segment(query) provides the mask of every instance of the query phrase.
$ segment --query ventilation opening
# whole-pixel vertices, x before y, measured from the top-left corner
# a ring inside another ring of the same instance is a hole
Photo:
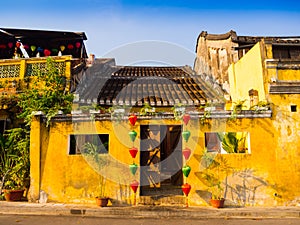
[[[291,112],[297,112],[297,105],[291,105]]]

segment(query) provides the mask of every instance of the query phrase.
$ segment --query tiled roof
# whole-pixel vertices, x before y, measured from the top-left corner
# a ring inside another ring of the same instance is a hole
[[[112,68],[104,73],[98,72],[98,78],[95,77],[88,82],[90,87],[80,92],[80,97],[82,102],[91,101],[91,91],[93,96],[97,95],[94,91],[98,90],[97,101],[99,105],[106,106],[118,105],[137,106],[141,106],[147,103],[153,106],[164,106],[169,107],[179,103],[184,105],[195,106],[203,105],[207,102],[224,102],[224,93],[218,84],[211,82],[210,78],[206,76],[194,75],[192,70],[185,67],[159,67],[137,66],[125,66],[123,67],[117,66]],[[95,69],[94,66],[89,69]],[[110,76],[106,76],[109,72]]]

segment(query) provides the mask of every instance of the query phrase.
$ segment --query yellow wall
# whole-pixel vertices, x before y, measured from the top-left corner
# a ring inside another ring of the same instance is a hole
[[[245,105],[248,109],[250,105],[250,100],[248,91],[252,89],[257,90],[259,97],[259,101],[263,101],[266,100],[263,79],[263,65],[261,53],[261,46],[258,42],[254,47],[247,52],[238,62],[231,64],[228,69],[230,89],[230,94],[233,102],[236,102],[240,100],[246,100]]]
[[[299,187],[300,183],[300,166],[295,157],[299,155],[298,144],[293,146],[293,141],[285,147],[282,142],[288,142],[280,138],[285,127],[277,131],[279,124],[273,123],[276,118],[269,118],[239,119],[235,121],[230,121],[226,119],[215,119],[207,124],[200,124],[198,119],[192,120],[186,128],[191,131],[192,136],[186,144],[183,140],[183,147],[188,146],[194,151],[187,164],[192,168],[191,174],[185,181],[192,185],[192,189],[189,198],[190,205],[208,205],[208,188],[201,177],[203,170],[201,162],[204,149],[204,133],[219,131],[242,131],[250,133],[251,154],[232,154],[222,155],[234,170],[228,176],[226,203],[234,205],[262,205],[266,206],[287,204],[293,199],[300,195]],[[128,132],[131,128],[128,122],[124,121],[120,123],[107,121],[98,121],[94,123],[88,122],[55,122],[49,130],[42,125],[40,140],[40,149],[41,161],[40,174],[32,171],[31,178],[34,182],[30,192],[32,199],[36,198],[39,190],[43,190],[49,196],[47,201],[93,203],[99,184],[99,174],[89,165],[87,160],[81,155],[68,155],[68,135],[76,133],[109,133],[109,156],[102,156],[109,158],[110,166],[106,167],[101,173],[107,175],[106,192],[113,200],[113,204],[132,204],[134,195],[128,185],[135,179],[139,180],[139,173],[134,176],[130,174],[128,165],[135,161],[139,165],[139,155],[133,160],[127,150],[133,145],[129,139]],[[139,149],[139,124],[181,124],[177,120],[145,120],[138,122],[134,129],[138,132],[137,139],[134,144]],[[31,153],[31,161],[37,163],[39,156],[35,145],[39,145],[38,135],[32,135],[31,148],[36,148]],[[39,120],[35,120],[32,125],[32,134],[37,134]],[[37,180],[40,175],[40,185],[39,189]],[[137,193],[137,203],[139,200],[139,193]],[[290,148],[293,150],[288,152],[286,148]]]

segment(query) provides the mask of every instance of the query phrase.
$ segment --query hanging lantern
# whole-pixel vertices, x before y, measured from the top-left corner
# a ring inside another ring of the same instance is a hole
[[[71,50],[72,49],[74,48],[73,44],[69,44],[68,43],[67,48]]]
[[[189,156],[190,158],[191,153],[191,149],[186,147],[186,148],[182,150],[182,153],[186,161],[187,159],[188,161]]]
[[[182,185],[182,190],[185,195],[188,196],[189,193],[191,189],[191,185],[187,183],[186,183]]]
[[[26,50],[30,49],[28,48],[30,47],[26,44],[23,45]]]
[[[76,48],[80,48],[81,44],[80,42],[76,42],[75,44]]]
[[[30,48],[33,53],[36,49],[36,46],[35,45],[31,45]]]
[[[9,42],[8,45],[9,48],[12,48],[13,47],[13,43],[11,42]]]
[[[16,47],[18,48],[22,45],[21,44],[18,40],[16,43]]]
[[[129,164],[130,173],[131,171],[132,175],[135,175],[138,168],[138,165],[134,163],[130,165]]]
[[[136,193],[137,189],[139,185],[139,182],[135,180],[130,184],[130,186],[134,193]]]
[[[132,126],[134,126],[137,120],[137,116],[133,114],[131,115],[130,115],[128,119],[129,119],[129,123],[130,122]]]
[[[183,131],[182,134],[183,137],[186,142],[187,142],[191,134],[190,131],[186,130],[187,131]]]
[[[133,130],[129,132],[129,135],[132,142],[134,142],[136,138],[137,134],[137,132]]]
[[[63,51],[65,50],[65,46],[64,45],[60,45],[60,50]]]
[[[51,55],[51,51],[47,49],[44,50],[44,55],[46,56],[50,56]]]
[[[4,44],[0,44],[0,49],[5,49],[6,47],[6,45]]]
[[[41,53],[43,52],[43,48],[39,47],[38,46],[37,50],[40,54]]]
[[[137,154],[138,150],[136,147],[133,147],[129,149],[130,155],[131,153],[132,158],[135,158]]]
[[[58,52],[58,49],[55,48],[51,49],[51,50],[55,56]]]
[[[183,121],[186,126],[189,122],[190,120],[190,115],[188,114],[184,114],[183,117]]]
[[[191,167],[187,165],[183,167],[182,170],[183,173],[185,177],[188,177],[190,173],[191,169]]]

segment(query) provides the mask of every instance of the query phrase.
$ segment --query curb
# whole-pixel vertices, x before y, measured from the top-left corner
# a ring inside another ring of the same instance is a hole
[[[170,217],[174,218],[183,217],[188,217],[192,219],[227,218],[300,218],[300,207],[276,207],[272,208],[256,207],[234,208],[226,208],[218,209],[207,207],[193,207],[163,206],[136,206],[114,207],[105,207],[101,208],[89,205],[64,204],[44,203],[46,204],[18,202],[0,202],[0,214],[29,215],[69,216],[99,217],[114,218],[163,218]]]

